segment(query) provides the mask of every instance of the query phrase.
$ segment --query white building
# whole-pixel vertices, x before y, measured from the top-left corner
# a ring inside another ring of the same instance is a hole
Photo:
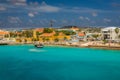
[[[119,35],[120,37],[120,28],[118,28],[119,30],[118,35],[115,30],[117,27],[106,27],[108,28],[103,28],[101,31],[103,41],[104,40],[108,40],[119,41],[120,40]]]

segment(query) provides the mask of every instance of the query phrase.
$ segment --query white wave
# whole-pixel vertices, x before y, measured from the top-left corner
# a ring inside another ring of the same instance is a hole
[[[45,52],[45,50],[41,50],[35,49],[29,49],[30,52]]]

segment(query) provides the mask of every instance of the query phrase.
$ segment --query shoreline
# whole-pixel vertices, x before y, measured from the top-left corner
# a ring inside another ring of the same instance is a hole
[[[120,50],[120,47],[108,47],[96,46],[93,46],[89,47],[85,47],[88,48],[100,49],[113,50]]]
[[[86,47],[82,46],[70,45],[71,46],[65,45],[46,45],[49,46],[57,46],[70,47],[83,48],[88,48],[95,49],[99,49],[112,50],[120,50],[120,47],[109,47],[97,46],[88,46]]]
[[[46,46],[57,46],[70,47],[83,48],[89,48],[96,49],[100,49],[113,50],[120,50],[120,46],[116,46],[118,47],[114,46],[102,46],[96,45],[98,46],[93,45],[83,46],[77,45],[73,45],[59,44],[43,44]],[[14,43],[12,44],[6,44],[9,45],[33,45],[33,43]],[[1,44],[0,46],[2,46]],[[3,46],[5,46],[4,44]]]

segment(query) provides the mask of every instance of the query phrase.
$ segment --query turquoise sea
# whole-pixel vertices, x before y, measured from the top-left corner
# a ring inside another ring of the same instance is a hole
[[[0,80],[120,80],[120,50],[109,50],[97,49],[83,48],[63,47],[56,47],[54,46],[52,47],[36,48],[34,46],[30,45],[15,45],[13,46],[0,46]]]

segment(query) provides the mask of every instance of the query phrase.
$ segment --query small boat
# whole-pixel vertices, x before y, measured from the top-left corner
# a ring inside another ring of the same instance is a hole
[[[1,47],[3,45],[8,45],[8,43],[0,43]]]
[[[38,48],[43,48],[45,46],[42,44],[35,44],[34,46]]]

